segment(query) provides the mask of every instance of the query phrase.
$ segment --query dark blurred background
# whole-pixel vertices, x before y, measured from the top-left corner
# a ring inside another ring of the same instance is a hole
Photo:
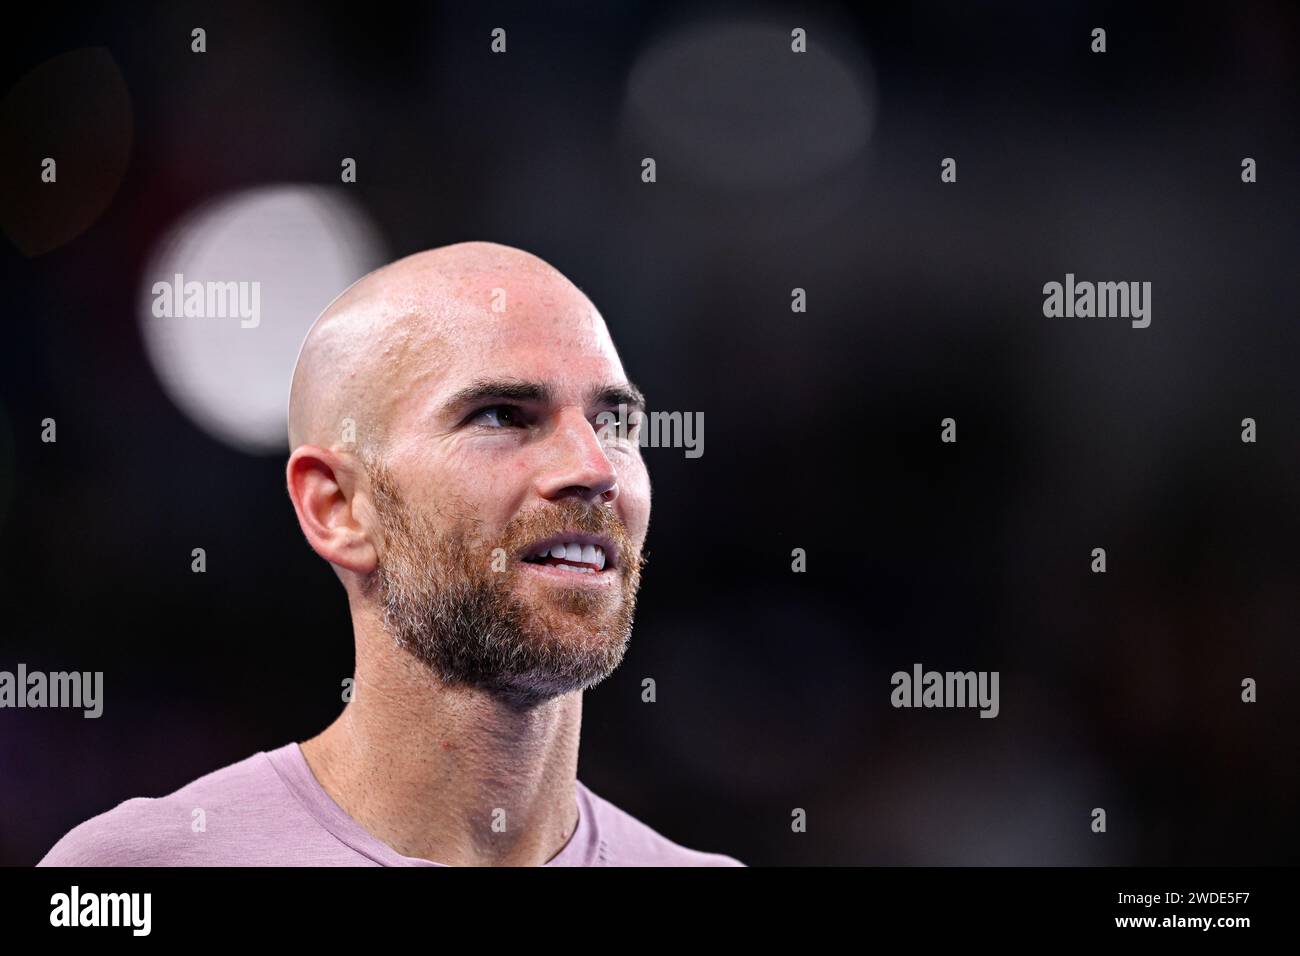
[[[0,710],[0,864],[34,864],[67,829],[131,796],[158,796],[249,754],[313,736],[338,714],[353,647],[343,589],[303,540],[283,487],[284,353],[335,293],[374,265],[426,248],[477,238],[523,247],[558,266],[595,301],[652,409],[704,412],[704,457],[646,448],[655,499],[637,627],[623,667],[586,697],[580,780],[679,843],[762,864],[1259,864],[1299,859],[1300,394],[1297,384],[1297,6],[1285,2],[1150,5],[928,2],[860,11],[841,6],[572,2],[399,7],[174,3],[93,11],[42,4],[3,32],[4,325],[0,353],[0,669],[104,671],[104,716],[88,721],[76,710]],[[146,293],[171,265],[251,261],[265,292],[257,331],[153,322]],[[1000,670],[1000,712],[892,709],[890,675],[917,662],[938,670]],[[1082,279],[1152,282],[1152,323],[1042,316],[1043,285],[1070,272]],[[59,156],[58,189],[37,179],[43,156]],[[958,420],[958,444],[939,443],[941,418]],[[1108,573],[1089,573],[1092,548],[1107,548]],[[940,183],[941,158],[958,160],[958,183]],[[808,54],[789,52],[793,28],[808,30]],[[1108,833],[1090,832],[1091,808],[1107,809]],[[1258,680],[1259,703],[1240,701],[1242,678]],[[1258,420],[1258,443],[1240,442],[1242,418]],[[1107,29],[1107,53],[1090,53],[1092,28]],[[492,28],[506,28],[507,54],[490,52]],[[641,703],[642,678],[656,678],[658,703]],[[357,160],[357,183],[340,183],[342,158]],[[1258,183],[1242,184],[1242,158],[1258,161]],[[791,313],[792,288],[807,289],[808,312]],[[644,156],[656,158],[658,182],[640,181]],[[791,573],[794,547],[807,549],[807,573]],[[791,832],[792,809],[808,811],[807,833]],[[206,29],[207,53],[191,52],[192,28]],[[207,573],[190,572],[194,547],[206,549]],[[57,443],[41,442],[42,419],[56,419]]]

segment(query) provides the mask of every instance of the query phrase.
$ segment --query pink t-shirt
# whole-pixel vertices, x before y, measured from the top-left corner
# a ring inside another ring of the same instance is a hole
[[[37,866],[441,866],[445,864],[402,855],[367,832],[326,793],[316,779],[296,741],[271,751],[264,751],[210,773],[161,798],[132,798],[72,829],[47,853]],[[576,782],[579,822],[570,840],[545,866],[744,866],[741,862],[725,855],[690,850],[673,842]],[[203,810],[204,829],[195,830],[196,810]]]

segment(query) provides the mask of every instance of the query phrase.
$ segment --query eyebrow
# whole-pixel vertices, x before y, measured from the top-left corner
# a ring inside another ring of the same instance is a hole
[[[589,405],[614,406],[624,405],[633,410],[645,411],[646,403],[644,396],[640,389],[628,382],[621,385],[612,385],[601,388],[595,389],[589,397]]]
[[[551,403],[555,392],[545,383],[508,378],[504,379],[480,379],[457,391],[443,404],[443,411],[450,415],[476,404],[488,401]],[[625,405],[630,409],[644,411],[646,406],[644,395],[639,388],[630,382],[595,387],[588,395],[588,405],[609,406]]]

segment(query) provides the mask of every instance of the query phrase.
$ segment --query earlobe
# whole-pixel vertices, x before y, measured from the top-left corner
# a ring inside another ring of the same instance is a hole
[[[287,488],[302,530],[313,550],[330,563],[364,576],[373,571],[377,563],[377,555],[366,524],[354,510],[356,467],[350,457],[314,446],[301,446],[291,454],[286,467]]]

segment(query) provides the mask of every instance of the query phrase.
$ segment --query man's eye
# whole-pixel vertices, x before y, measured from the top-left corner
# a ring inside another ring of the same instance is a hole
[[[483,424],[491,428],[511,428],[524,427],[525,423],[521,411],[518,407],[509,405],[498,405],[482,409],[472,415],[469,421],[473,424]]]

